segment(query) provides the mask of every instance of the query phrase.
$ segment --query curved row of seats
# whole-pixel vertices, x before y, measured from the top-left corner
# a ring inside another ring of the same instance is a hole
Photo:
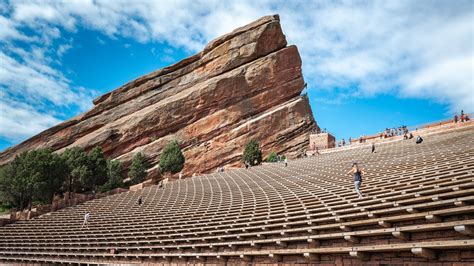
[[[273,261],[298,262],[318,261],[334,263],[341,259],[353,261],[370,260],[385,263],[395,263],[405,259],[411,261],[452,261],[454,251],[462,261],[474,261],[474,255],[468,252],[474,247],[474,138],[472,126],[429,136],[420,146],[409,140],[376,145],[376,153],[371,153],[367,146],[290,161],[288,167],[278,163],[218,173],[171,182],[161,189],[156,186],[99,199],[44,215],[35,219],[0,227],[0,261],[10,262],[119,263],[189,262],[210,263],[228,260],[264,262]],[[362,187],[363,199],[354,192],[352,177],[346,173],[355,160],[366,170]],[[91,211],[91,219],[87,227],[82,228],[83,214]],[[140,195],[145,202],[138,207],[137,200]]]

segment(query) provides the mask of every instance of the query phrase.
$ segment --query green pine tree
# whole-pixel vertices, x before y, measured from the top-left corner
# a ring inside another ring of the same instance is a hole
[[[73,147],[64,151],[61,156],[67,164],[69,173],[64,186],[65,190],[74,193],[79,190],[81,190],[88,186],[91,182],[93,174],[90,165],[90,161],[88,156],[85,151],[81,148],[77,147]]]
[[[147,175],[146,170],[148,167],[147,161],[145,155],[144,155],[140,152],[133,157],[132,163],[129,169],[128,175],[130,179],[130,182],[132,185],[140,183],[144,181]]]
[[[262,153],[260,149],[259,144],[256,140],[251,140],[246,144],[245,149],[243,155],[243,161],[248,163],[252,166],[261,164],[262,160]]]
[[[169,173],[174,174],[179,172],[184,168],[185,158],[179,146],[178,142],[175,140],[170,143],[166,145],[160,157],[160,163],[159,161],[160,169],[161,173]]]
[[[91,171],[91,175],[89,180],[86,180],[86,184],[83,185],[89,189],[95,190],[97,186],[103,185],[107,180],[107,161],[104,156],[101,146],[97,146],[88,154],[89,160],[89,167]]]
[[[43,203],[50,203],[55,193],[59,190],[67,176],[68,170],[64,160],[59,156],[48,149],[39,149],[21,153],[9,164],[0,169],[0,192],[2,200],[9,202],[11,206],[20,209],[27,207],[31,207],[33,201],[37,201]]]
[[[102,185],[100,191],[104,192],[117,188],[124,186],[122,172],[123,174],[123,164],[118,160],[110,160],[108,161],[107,162],[107,182],[103,185]]]

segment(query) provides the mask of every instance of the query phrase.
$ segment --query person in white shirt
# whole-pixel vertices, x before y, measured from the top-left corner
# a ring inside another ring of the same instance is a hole
[[[83,223],[81,227],[82,228],[85,226],[89,227],[88,226],[88,222],[90,218],[90,213],[88,212],[86,212],[85,216],[84,214],[84,219]]]

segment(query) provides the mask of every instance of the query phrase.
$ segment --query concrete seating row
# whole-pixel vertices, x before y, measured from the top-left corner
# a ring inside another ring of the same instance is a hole
[[[191,178],[168,183],[163,189],[155,186],[91,201],[26,221],[0,227],[0,262],[51,263],[142,263],[166,262],[218,263],[223,260],[265,262],[284,261],[295,262],[322,261],[335,264],[341,259],[349,261],[374,260],[384,261],[383,257],[392,258],[387,264],[406,258],[411,261],[454,260],[450,254],[458,254],[457,260],[474,260],[474,255],[468,252],[474,248],[474,137],[470,128],[461,128],[454,131],[432,135],[420,145],[404,140],[377,145],[377,153],[371,153],[366,146],[290,161],[288,167],[278,163]],[[346,174],[354,160],[366,169],[362,190],[365,196],[360,199],[354,191],[352,178]],[[86,227],[82,228],[82,217],[87,210],[92,218]],[[145,200],[141,206],[136,205],[139,195]]]

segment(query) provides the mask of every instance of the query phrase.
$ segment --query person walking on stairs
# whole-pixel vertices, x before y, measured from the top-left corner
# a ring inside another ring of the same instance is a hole
[[[142,200],[142,196],[139,196],[138,200],[137,201],[138,206],[141,206],[143,202]]]
[[[84,214],[84,219],[83,223],[81,227],[82,228],[85,226],[89,227],[88,226],[88,222],[90,218],[90,213],[88,212],[86,212],[85,216]]]
[[[372,153],[375,153],[375,145],[376,144],[372,143],[371,150]]]
[[[360,189],[362,182],[362,178],[364,175],[365,174],[364,169],[359,168],[357,163],[355,161],[352,165],[352,169],[347,173],[354,176],[354,182],[355,190],[359,197],[360,198],[364,197],[363,196],[363,195],[360,190]]]

